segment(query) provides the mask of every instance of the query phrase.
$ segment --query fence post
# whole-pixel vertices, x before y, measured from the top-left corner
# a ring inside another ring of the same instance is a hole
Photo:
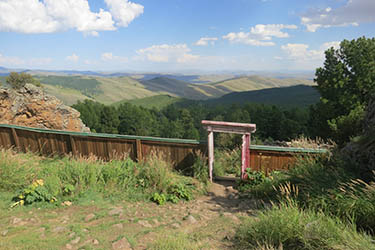
[[[209,176],[211,183],[213,180],[213,175],[214,157],[214,136],[213,131],[209,131],[208,138],[208,148],[209,166]]]
[[[70,142],[72,150],[72,154],[75,156],[76,156],[78,155],[76,147],[75,141],[72,135],[69,135]]]
[[[136,149],[136,157],[137,161],[141,161],[142,159],[142,143],[140,139],[136,139],[136,145],[135,143]]]
[[[21,149],[20,146],[19,138],[18,137],[15,129],[13,128],[11,128],[12,134],[15,144],[16,148],[20,149],[19,150]]]

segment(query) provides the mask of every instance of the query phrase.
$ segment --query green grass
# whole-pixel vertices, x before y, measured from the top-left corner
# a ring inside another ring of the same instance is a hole
[[[343,222],[350,223],[354,223],[359,229],[374,233],[375,229],[375,183],[366,183],[359,179],[356,170],[350,165],[343,161],[341,155],[336,155],[332,158],[327,155],[312,157],[298,160],[294,167],[270,180],[266,181],[255,186],[242,184],[240,190],[246,194],[253,197],[270,200],[277,202],[282,202],[292,198],[301,209],[311,209],[316,211],[320,211],[328,216],[339,217]]]
[[[194,243],[189,235],[181,233],[174,233],[174,234],[161,237],[156,240],[148,249],[157,250],[192,250],[199,249],[195,243]]]
[[[67,200],[83,203],[87,200],[92,200],[93,196],[100,196],[106,199],[145,200],[149,200],[155,192],[169,196],[172,195],[176,196],[174,200],[185,199],[192,198],[193,193],[200,192],[204,187],[197,181],[191,178],[180,175],[172,169],[171,164],[163,161],[160,156],[154,155],[142,163],[137,163],[128,158],[121,160],[113,160],[109,162],[103,162],[93,158],[72,158],[68,157],[58,158],[45,158],[30,154],[17,154],[10,150],[0,150],[0,192],[13,192],[14,196],[25,193],[26,189],[37,180],[43,180],[43,186],[41,191],[57,198],[57,203]]]
[[[256,218],[247,218],[238,230],[234,241],[237,249],[267,249],[267,247],[287,249],[355,249],[374,249],[375,247],[371,241],[371,237],[365,234],[357,232],[354,224],[346,224],[336,218],[329,217],[323,213],[300,209],[292,200],[272,207],[272,209],[259,213]]]

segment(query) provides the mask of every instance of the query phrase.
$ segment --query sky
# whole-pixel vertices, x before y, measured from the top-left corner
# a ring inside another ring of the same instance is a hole
[[[0,67],[57,70],[136,71],[158,72],[219,71],[313,71],[324,64],[324,51],[330,47],[339,48],[339,41],[356,39],[363,36],[370,38],[375,37],[375,0],[138,0],[0,0]]]

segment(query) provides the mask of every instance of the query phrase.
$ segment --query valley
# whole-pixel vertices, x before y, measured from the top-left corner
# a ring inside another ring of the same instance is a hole
[[[112,76],[108,77],[93,75],[42,75],[38,74],[33,76],[38,79],[45,88],[46,92],[56,96],[68,105],[72,105],[80,101],[87,99],[97,101],[107,105],[155,96],[166,95],[173,97],[199,101],[206,100],[210,103],[221,102],[221,99],[225,102],[232,97],[225,97],[229,94],[236,95],[240,92],[289,87],[299,85],[313,86],[314,84],[312,80],[296,78],[274,78],[254,75],[250,76],[217,75],[189,76],[162,75],[154,74],[119,76]],[[304,95],[303,90],[307,90],[306,95],[310,95],[310,88],[305,88],[298,93]],[[248,94],[241,94],[241,101],[244,101],[243,96]],[[255,98],[254,102],[258,102],[260,98]],[[269,92],[262,92],[262,97]],[[257,96],[255,91],[251,96]],[[253,99],[247,100],[253,103]],[[276,92],[272,92],[274,96]]]

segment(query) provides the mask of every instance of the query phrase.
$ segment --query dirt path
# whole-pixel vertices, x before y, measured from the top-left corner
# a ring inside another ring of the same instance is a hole
[[[101,203],[93,200],[86,205],[72,205],[68,207],[63,207],[47,209],[25,208],[9,211],[4,215],[0,215],[0,249],[135,249],[146,249],[158,246],[173,246],[173,244],[181,245],[181,249],[231,249],[236,226],[240,223],[241,217],[254,214],[254,210],[259,206],[256,201],[241,198],[233,187],[233,182],[224,181],[219,183],[213,183],[210,187],[208,194],[189,202],[181,202],[177,204],[168,204],[161,206],[148,202],[117,202],[114,206],[107,203]]]

